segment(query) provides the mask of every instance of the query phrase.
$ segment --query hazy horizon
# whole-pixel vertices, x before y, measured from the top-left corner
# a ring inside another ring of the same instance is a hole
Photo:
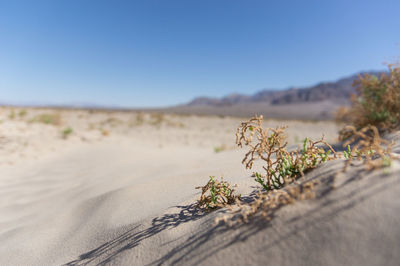
[[[0,103],[38,105],[90,105],[140,108],[169,106],[185,103],[198,96],[220,97],[231,93],[252,94],[263,89],[286,89],[290,87],[305,87],[326,81],[333,81],[363,71],[378,71],[385,70],[384,62],[391,62],[399,53],[399,37],[397,31],[400,26],[400,20],[397,15],[400,5],[399,1],[336,1],[332,2],[316,1],[269,3],[262,1],[144,1],[84,1],[17,1],[0,2]]]

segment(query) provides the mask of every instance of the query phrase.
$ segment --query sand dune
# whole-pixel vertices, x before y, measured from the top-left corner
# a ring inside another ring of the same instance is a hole
[[[370,173],[357,166],[342,174],[343,161],[333,161],[309,173],[305,179],[320,179],[323,183],[318,187],[316,199],[303,201],[278,209],[270,223],[258,218],[232,228],[222,224],[215,226],[214,221],[224,210],[206,214],[193,207],[199,193],[193,187],[205,184],[209,175],[224,176],[228,181],[238,184],[238,192],[246,196],[253,191],[256,184],[241,164],[243,152],[234,147],[234,131],[241,119],[228,117],[210,117],[98,112],[39,109],[29,109],[28,114],[10,119],[10,108],[1,110],[0,139],[0,265],[97,265],[101,264],[122,265],[245,265],[249,264],[260,265],[396,265],[399,260],[398,250],[400,234],[397,229],[400,205],[398,199],[400,166],[395,162],[389,175],[379,171]],[[317,139],[324,131],[329,142],[335,141],[337,126],[330,122],[311,123],[288,121],[291,144],[299,143],[306,135]],[[55,112],[61,117],[59,123],[40,123],[32,120],[40,114]],[[71,126],[73,133],[64,138],[62,131]],[[268,120],[266,125],[275,126],[284,122]],[[15,109],[17,115],[21,110]]]

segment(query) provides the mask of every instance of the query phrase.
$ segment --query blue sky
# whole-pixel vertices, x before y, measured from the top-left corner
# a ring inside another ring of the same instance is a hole
[[[362,1],[321,0],[311,1],[203,0],[145,0],[139,1],[65,0],[37,1],[0,0],[0,103],[35,103],[62,104],[85,103],[131,107],[165,106],[186,102],[197,96],[222,96],[233,92],[250,94],[264,88],[283,89],[292,86],[300,87],[314,84],[320,81],[332,80],[364,70],[377,70],[386,69],[382,62],[392,62],[400,53],[400,0]]]

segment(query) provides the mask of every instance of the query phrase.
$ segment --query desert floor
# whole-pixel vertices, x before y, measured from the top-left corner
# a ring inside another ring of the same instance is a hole
[[[248,196],[257,186],[253,179],[251,170],[246,170],[241,162],[246,150],[235,147],[235,130],[244,118],[130,112],[0,107],[0,265],[85,265],[110,264],[117,265],[206,264],[232,265],[255,264],[288,265],[299,264],[354,265],[366,263],[372,265],[398,263],[400,236],[398,228],[400,204],[399,198],[398,163],[394,163],[391,174],[367,173],[356,167],[345,174],[340,173],[344,161],[329,162],[326,167],[314,171],[306,178],[322,178],[325,182],[317,199],[296,203],[281,209],[273,220],[268,222],[259,220],[234,228],[214,225],[214,218],[223,214],[224,210],[207,214],[201,213],[193,207],[200,193],[195,187],[205,184],[210,176],[222,176],[228,181],[238,185],[237,192]],[[333,122],[281,121],[265,119],[263,126],[274,127],[287,124],[289,145],[299,145],[306,136],[317,140],[324,132],[327,142],[335,143],[339,126]],[[326,191],[338,187],[331,194]]]

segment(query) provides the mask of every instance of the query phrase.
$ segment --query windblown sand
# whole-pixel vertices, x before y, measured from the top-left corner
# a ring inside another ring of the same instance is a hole
[[[222,176],[227,180],[238,185],[237,191],[243,195],[249,195],[257,186],[251,176],[252,172],[244,168],[241,161],[245,151],[235,148],[235,129],[243,119],[228,117],[163,115],[146,113],[43,109],[2,107],[0,114],[0,265],[96,265],[101,264],[124,265],[199,265],[397,265],[400,260],[400,235],[399,166],[396,161],[388,173],[364,171],[361,166],[352,167],[347,173],[342,173],[343,161],[330,162],[309,173],[305,179],[319,178],[322,182],[315,199],[300,202],[278,209],[269,222],[256,217],[248,224],[239,225],[232,228],[222,224],[215,226],[214,221],[225,210],[204,214],[193,208],[200,191],[193,189],[207,182],[210,175]],[[266,120],[265,126],[287,125],[290,145],[299,144],[306,136],[317,139],[324,133],[328,142],[335,142],[338,128],[333,122],[278,121]],[[73,133],[64,133],[69,127]]]

